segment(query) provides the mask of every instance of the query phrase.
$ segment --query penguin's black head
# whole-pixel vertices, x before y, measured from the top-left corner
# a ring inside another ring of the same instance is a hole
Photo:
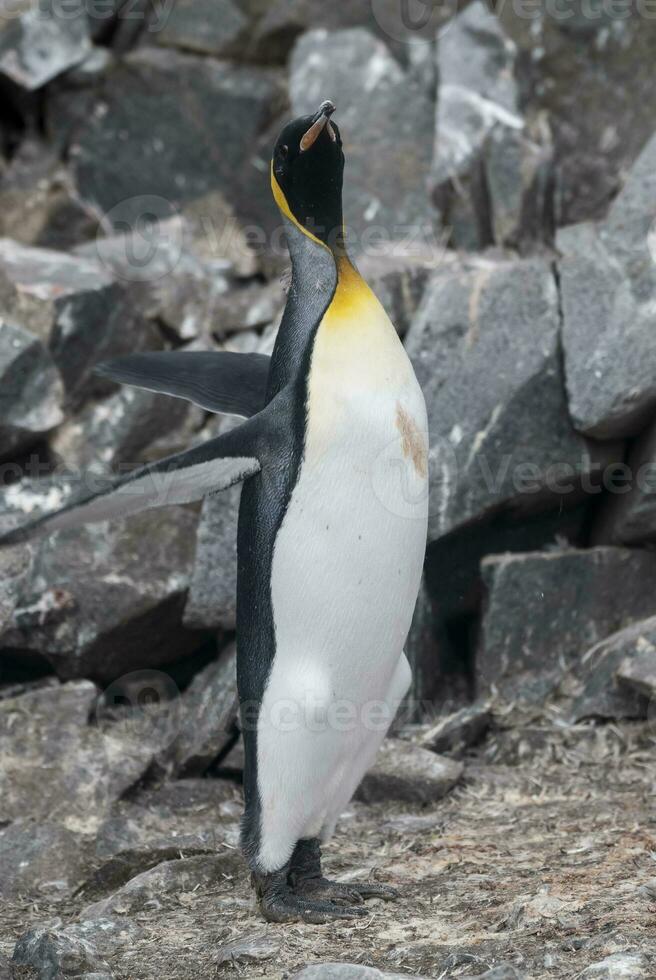
[[[324,101],[315,115],[300,117],[285,126],[276,144],[272,164],[272,186],[275,199],[282,212],[306,233],[332,248],[341,241],[343,221],[342,208],[342,191],[344,164],[341,136],[337,125],[330,120],[336,108],[331,101]]]

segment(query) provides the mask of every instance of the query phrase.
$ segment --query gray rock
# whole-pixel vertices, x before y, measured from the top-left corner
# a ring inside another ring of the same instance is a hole
[[[16,651],[36,651],[46,656],[62,678],[93,677],[105,684],[129,671],[159,665],[181,657],[199,644],[196,636],[182,627],[182,617],[193,560],[196,513],[186,508],[172,507],[163,512],[151,511],[125,521],[91,525],[51,536],[39,543],[30,577],[24,581],[12,620],[2,639]],[[88,473],[85,480],[103,481],[107,478]]]
[[[562,257],[559,263],[563,311],[563,341],[570,410],[576,429],[599,439],[635,436],[652,419],[656,405],[656,354],[654,350],[652,305],[656,296],[656,268],[653,255],[655,244],[652,232],[653,213],[646,203],[656,195],[656,140],[655,136],[647,145],[634,166],[622,191],[611,207],[607,219],[597,226],[581,225],[562,230],[556,239]]]
[[[72,93],[53,107],[52,126],[71,132],[71,165],[80,197],[103,213],[106,227],[135,228],[146,214],[153,213],[160,219],[171,216],[171,209],[218,191],[234,204],[239,214],[266,200],[269,215],[275,215],[266,180],[268,160],[258,159],[258,138],[282,105],[281,77],[277,71],[236,66],[206,58],[148,47],[130,53],[112,72],[110,85],[89,100],[89,92]]]
[[[437,56],[440,80],[437,109],[432,177],[433,190],[444,224],[451,227],[453,244],[473,249],[481,247],[491,241],[517,243],[530,232],[539,239],[544,237],[543,214],[546,204],[550,149],[549,140],[537,131],[532,139],[519,108],[519,89],[514,77],[516,48],[497,18],[483,3],[476,1],[459,13],[438,37]],[[538,145],[541,137],[546,145]]]
[[[91,942],[66,930],[50,930],[37,927],[24,934],[17,942],[13,956],[14,963],[20,966],[31,967],[38,972],[39,980],[63,980],[74,977],[83,980],[112,980],[113,974],[107,961],[101,957]]]
[[[313,113],[328,93],[337,106],[336,119],[343,135],[345,152],[348,162],[348,179],[345,184],[344,212],[354,252],[366,251],[370,234],[379,244],[375,231],[379,230],[387,241],[397,241],[413,230],[433,242],[433,220],[426,181],[431,158],[434,121],[433,94],[410,72],[405,71],[383,43],[361,28],[332,32],[310,31],[300,39],[294,49],[290,64],[290,88],[293,114]]]
[[[233,629],[235,625],[237,574],[237,525],[241,486],[236,486],[223,493],[207,497],[203,503],[198,529],[195,560],[184,617],[185,626],[194,629]]]
[[[97,698],[97,688],[87,680],[54,687],[49,686],[17,697],[0,700],[0,742],[3,764],[0,773],[0,821],[10,821],[29,816],[39,820],[55,821],[66,829],[79,834],[93,834],[115,801],[143,775],[162,746],[162,733],[153,726],[135,731],[103,729],[89,724],[89,717]]]
[[[61,897],[72,892],[82,879],[88,863],[88,855],[85,847],[79,836],[62,826],[47,822],[17,821],[4,828],[0,828],[0,895],[5,899],[15,899],[21,896],[40,896]]]
[[[434,803],[445,796],[456,784],[462,776],[463,768],[462,763],[451,759],[440,757],[428,750],[397,739],[387,739],[383,744],[374,765],[365,776],[356,794],[357,798],[367,803],[384,802],[395,800],[418,804]]]
[[[64,7],[54,0],[24,0],[17,11],[17,5],[13,5],[8,14],[0,23],[0,73],[23,88],[31,91],[40,88],[55,77],[83,60],[91,48],[84,0],[73,0]]]
[[[382,971],[372,967],[338,962],[330,962],[305,967],[293,975],[292,980],[400,980],[404,975]]]
[[[641,545],[656,539],[656,427],[652,426],[636,441],[629,454],[627,464],[623,469],[624,479],[618,479],[617,486],[612,488],[614,492],[607,496],[597,518],[594,535],[595,544],[614,544]]]
[[[649,975],[650,964],[647,958],[643,953],[627,951],[613,954],[588,966],[580,975],[583,980],[614,980],[638,980]]]
[[[629,626],[612,634],[588,650],[583,657],[577,673],[582,688],[575,701],[570,715],[574,721],[592,717],[611,718],[647,718],[649,710],[649,700],[655,690],[649,679],[653,678],[656,661],[656,618],[652,617]]]
[[[50,442],[51,449],[61,460],[65,467],[74,471],[91,469],[105,473],[109,470],[123,472],[140,464],[146,450],[153,442],[174,432],[183,425],[190,414],[191,406],[182,399],[172,398],[138,388],[124,387],[115,395],[85,408],[76,418],[61,426]]]
[[[236,685],[236,650],[234,645],[198,674],[180,697],[178,730],[175,738],[157,761],[169,775],[184,776],[202,775],[229,745],[233,738],[238,714],[238,703]]]
[[[429,418],[431,488],[430,493],[429,541],[436,540],[464,524],[507,506],[528,511],[574,503],[583,476],[600,469],[608,450],[582,439],[572,428],[567,409],[560,356],[558,294],[550,266],[543,261],[495,262],[483,260],[454,269],[452,263],[434,276],[405,341],[426,398]]]
[[[99,263],[46,249],[30,248],[5,239],[0,242],[0,315],[9,321],[18,322],[46,345],[64,381],[68,399],[76,404],[89,394],[98,394],[114,390],[105,380],[91,378],[91,373],[97,361],[145,347],[159,347],[161,343],[154,328],[136,315],[125,291]]]
[[[625,626],[649,616],[654,608],[652,591],[649,584],[656,573],[656,554],[610,548],[595,548],[584,551],[572,550],[525,554],[489,556],[482,561],[482,572],[488,594],[476,664],[478,683],[481,689],[497,688],[504,696],[540,700],[560,679],[566,666],[577,666],[587,649]]]
[[[148,906],[157,908],[170,896],[210,887],[223,880],[223,874],[234,874],[241,866],[241,856],[236,852],[225,851],[221,856],[205,855],[165,862],[136,876],[110,896],[88,906],[82,913],[83,920],[103,918],[115,914],[132,915]]]
[[[156,13],[151,19],[147,38],[158,45],[166,47],[176,47],[180,49],[223,58],[236,57],[243,53],[249,39],[249,21],[238,5],[230,0],[176,0],[158,30]]]
[[[210,312],[209,327],[216,338],[221,339],[235,333],[262,328],[280,317],[284,308],[286,296],[282,285],[278,280],[265,284],[255,282],[249,283],[239,288],[234,287],[215,299]]]
[[[64,391],[62,379],[49,353],[40,340],[26,330],[8,323],[0,318],[0,457],[6,457],[10,452],[28,445],[61,423],[64,417],[61,407]]]
[[[24,549],[18,548],[0,550],[0,636],[11,620],[19,599],[23,583],[30,572],[31,556]]]
[[[435,262],[435,257],[426,252],[418,255],[410,243],[393,243],[385,249],[383,254],[366,253],[359,258],[357,264],[360,272],[381,302],[400,336],[404,338],[419,306]]]
[[[84,885],[84,894],[88,897],[97,897],[117,890],[134,878],[165,862],[185,859],[191,857],[215,852],[218,840],[208,833],[203,835],[194,835],[190,834],[150,840],[129,849],[120,850],[99,867]]]
[[[220,945],[214,960],[216,967],[226,963],[244,965],[262,962],[271,959],[279,953],[281,944],[272,937],[264,935],[239,939]]]
[[[526,980],[527,976],[524,972],[519,971],[515,966],[509,963],[503,963],[486,971],[482,974],[469,978],[469,980]]]
[[[462,755],[466,749],[476,744],[482,740],[490,726],[492,720],[491,707],[488,702],[478,702],[441,719],[420,737],[420,745],[436,752],[458,756]]]

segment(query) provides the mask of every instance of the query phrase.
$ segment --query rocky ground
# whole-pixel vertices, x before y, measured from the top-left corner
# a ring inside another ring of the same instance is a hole
[[[334,98],[347,156],[345,203],[351,252],[398,329],[426,395],[430,430],[430,527],[424,579],[407,648],[416,679],[398,731],[365,781],[327,855],[335,874],[388,878],[404,891],[397,906],[371,905],[371,917],[351,927],[264,926],[253,910],[237,845],[241,759],[235,693],[236,488],[194,507],[177,507],[56,535],[0,553],[0,976],[46,980],[285,974],[332,959],[427,977],[653,977],[653,739],[656,686],[656,94],[656,23],[645,5],[457,3],[414,8],[397,0],[67,0],[26,0],[0,9],[0,533],[61,505],[81,488],[212,437],[225,422],[181,401],[114,385],[93,372],[99,362],[135,349],[272,351],[284,302],[288,261],[267,179],[271,147],[284,120]]]

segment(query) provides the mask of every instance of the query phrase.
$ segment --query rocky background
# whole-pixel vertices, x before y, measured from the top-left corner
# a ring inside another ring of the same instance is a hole
[[[379,973],[514,980],[524,977],[640,978],[656,976],[653,782],[656,598],[656,9],[608,2],[461,4],[384,0],[6,0],[0,11],[0,529],[12,527],[58,505],[89,481],[169,454],[216,433],[219,421],[186,403],[112,384],[92,374],[96,362],[130,350],[180,348],[271,352],[285,297],[286,251],[268,185],[269,151],[284,119],[334,99],[347,153],[346,209],[352,253],[395,321],[425,390],[430,420],[432,490],[425,577],[407,650],[416,670],[413,697],[327,853],[333,874],[390,879],[404,892],[399,906],[372,905],[366,925],[267,927],[256,918],[237,846],[241,755],[234,689],[235,535],[238,488],[193,507],[151,512],[122,523],[91,526],[0,554],[0,977],[33,980],[290,975],[307,965],[305,980],[381,978]]]

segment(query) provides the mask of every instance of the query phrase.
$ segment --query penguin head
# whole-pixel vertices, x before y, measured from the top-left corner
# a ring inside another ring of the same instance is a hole
[[[276,202],[283,213],[309,237],[334,248],[341,240],[343,227],[342,196],[344,157],[339,129],[331,119],[336,107],[331,102],[325,100],[314,115],[300,117],[285,126],[276,144],[272,161],[272,188]]]

